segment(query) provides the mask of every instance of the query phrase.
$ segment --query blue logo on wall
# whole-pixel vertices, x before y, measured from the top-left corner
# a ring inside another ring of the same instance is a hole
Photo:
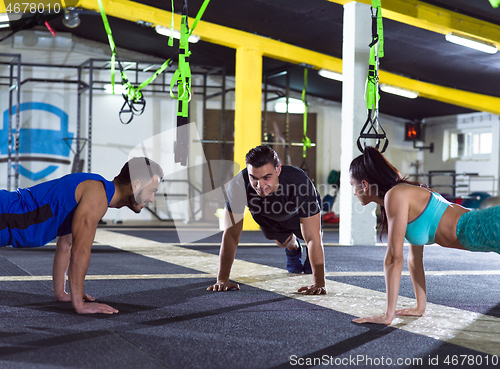
[[[70,160],[65,160],[55,159],[51,157],[44,157],[43,154],[69,158],[74,133],[68,132],[68,115],[62,110],[50,104],[38,102],[26,102],[19,105],[19,112],[31,110],[40,110],[54,114],[59,120],[60,130],[40,129],[33,129],[21,128],[19,139],[19,152],[21,161],[36,161],[53,162],[69,164]],[[59,168],[57,165],[50,165],[38,172],[33,172],[20,164],[19,169],[20,174],[34,181],[36,181],[49,175]],[[3,112],[3,128],[0,132],[0,154],[4,155],[8,155],[8,131],[9,111],[8,109]],[[16,115],[16,105],[12,109],[12,114]],[[23,157],[22,154],[29,154]]]

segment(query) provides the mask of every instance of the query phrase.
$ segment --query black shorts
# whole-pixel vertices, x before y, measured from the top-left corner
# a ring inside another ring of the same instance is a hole
[[[292,234],[292,233],[302,240],[304,240],[303,236],[300,229],[283,230],[283,231],[274,230],[270,230],[265,228],[261,226],[261,229],[267,239],[273,240],[277,240],[279,243],[283,244]]]
[[[272,240],[276,240],[281,243],[286,241],[290,235],[294,234],[303,241],[304,237],[302,234],[300,224],[300,218],[296,217],[283,221],[278,221],[267,218],[257,214],[253,216],[254,220],[258,223],[266,238]],[[320,216],[321,228],[321,232],[323,227],[323,222]]]
[[[272,240],[276,240],[281,243],[286,241],[290,235],[294,234],[301,239],[304,239],[300,229],[300,219],[298,216],[282,221],[277,221],[263,216],[259,214],[253,214],[253,218],[260,227],[264,234],[266,238]]]

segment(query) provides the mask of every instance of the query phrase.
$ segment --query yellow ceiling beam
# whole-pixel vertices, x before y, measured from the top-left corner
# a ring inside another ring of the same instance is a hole
[[[304,63],[318,68],[322,68],[342,73],[342,60],[340,59],[260,36],[203,21],[199,21],[195,33],[204,41],[236,49],[243,46],[259,51],[263,56],[295,64]],[[405,17],[413,20],[411,24],[435,31],[440,28],[443,34],[452,31],[466,33],[475,32],[474,37],[482,30],[489,35],[489,42],[493,41],[493,31],[500,27],[423,3],[413,0],[382,0],[384,17],[400,21]],[[456,105],[480,111],[484,111],[500,115],[500,98],[455,89],[423,82],[404,77],[380,70],[380,82],[417,91],[423,97]],[[170,12],[130,1],[124,0],[103,0],[103,5],[108,15],[130,21],[135,23],[140,20],[165,27],[170,27]],[[80,0],[77,6],[99,12],[97,0]],[[327,0],[343,5],[352,1],[348,0]],[[180,23],[180,16],[174,13],[174,20],[177,29]],[[446,28],[444,23],[458,25],[453,28]],[[458,18],[452,21],[443,21],[454,15]],[[371,0],[358,0],[364,3],[371,4]],[[0,0],[0,13],[4,12],[1,7],[5,4]],[[433,18],[427,14],[436,14]],[[191,25],[194,19],[189,19]],[[414,17],[415,12],[420,15]],[[462,21],[466,23],[461,25]]]
[[[263,56],[295,64],[305,63],[320,69],[322,68],[342,72],[342,64],[340,59],[268,38],[207,22],[201,20],[198,24],[194,33],[204,41],[234,49],[243,46],[260,51]],[[170,28],[171,12],[126,0],[103,0],[102,2],[107,15],[127,20],[135,23],[140,20]],[[99,12],[99,8],[96,0],[80,0],[77,6]],[[179,29],[181,16],[174,13],[175,28]],[[190,17],[189,24],[193,23],[194,19]]]
[[[400,87],[419,92],[419,96],[422,97],[468,108],[470,109],[492,113],[500,116],[500,98],[456,89],[437,85],[412,79],[383,71],[382,69],[379,74],[380,82],[391,85]]]
[[[383,17],[389,19],[424,29],[442,34],[447,34],[451,32],[458,33],[476,38],[495,44],[500,48],[500,26],[486,21],[481,20],[416,0],[381,0],[382,10]],[[342,5],[353,1],[351,0],[328,0],[328,1]],[[357,0],[359,2],[371,5],[371,0]]]
[[[415,0],[381,0],[383,17],[389,19],[445,35],[451,32],[463,34],[495,44],[500,48],[500,26],[455,12]],[[500,114],[500,98],[446,87],[411,79],[380,70],[380,82],[416,91],[423,97],[468,108],[475,110],[489,112],[495,114]],[[352,0],[327,0],[342,5],[352,2]],[[359,2],[371,5],[371,0],[356,0]]]
[[[260,51],[263,56],[295,64],[305,63],[319,69],[322,68],[342,73],[342,59],[333,57],[261,36],[252,34],[201,20],[194,31],[204,41],[235,49],[244,46],[251,49]],[[500,98],[468,92],[422,82],[380,70],[380,82],[417,91],[423,97],[469,108],[475,110],[489,112],[500,115]],[[170,27],[171,12],[163,10],[126,0],[102,0],[107,15],[127,20],[135,23],[140,20],[165,27]],[[402,8],[406,2],[428,9],[426,4],[413,0],[383,0],[383,14],[386,18],[397,7]],[[97,0],[80,0],[78,5],[83,8],[99,12]],[[180,23],[180,15],[174,13],[174,21],[177,29]],[[342,4],[350,2],[346,0],[328,0]],[[371,0],[361,0],[361,2],[371,4]],[[192,24],[194,19],[190,18],[188,23]],[[385,9],[390,4],[391,8]]]

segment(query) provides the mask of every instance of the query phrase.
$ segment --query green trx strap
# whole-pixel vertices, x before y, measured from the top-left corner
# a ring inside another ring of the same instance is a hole
[[[191,36],[198,23],[206,9],[210,1],[211,0],[204,0],[204,1],[199,11],[198,12],[196,17],[194,21],[193,22],[191,29],[188,36]]]
[[[100,8],[101,15],[107,35],[112,54],[111,61],[111,82],[113,95],[115,92],[115,62],[117,60],[122,80],[123,91],[122,94],[125,100],[120,111],[119,116],[122,123],[127,124],[131,122],[133,117],[135,114],[139,115],[143,113],[145,108],[145,101],[141,92],[130,83],[126,76],[119,59],[116,50],[116,48],[109,23],[101,0],[97,0]],[[125,114],[130,114],[128,119],[124,121],[123,116]]]
[[[179,54],[178,69],[175,71],[170,84],[170,93],[171,97],[178,100],[177,117],[177,128],[176,141],[174,147],[174,161],[184,166],[187,164],[189,145],[188,118],[189,110],[189,103],[192,94],[191,89],[191,71],[189,63],[190,52],[188,39],[204,12],[210,0],[205,0],[196,17],[191,30],[189,30],[188,17],[187,0],[184,0],[183,13],[182,13],[180,29]],[[174,84],[177,84],[177,95],[173,92]]]
[[[177,118],[177,129],[176,140],[174,146],[174,161],[184,166],[187,166],[187,161],[189,146],[188,117],[188,104],[191,98],[191,72],[189,64],[189,58],[190,54],[188,41],[189,31],[187,17],[187,0],[184,3],[183,14],[181,18],[180,32],[178,68],[173,75],[170,86],[170,94],[172,98],[178,99]],[[173,89],[174,84],[177,84],[177,95],[174,94]]]
[[[500,4],[500,0],[489,0],[491,4],[494,8],[497,8]]]
[[[370,49],[369,64],[369,68],[367,82],[367,107],[369,110],[378,109],[379,92],[378,88],[379,78],[379,58],[384,57],[383,44],[383,32],[382,19],[381,0],[372,0],[371,14],[372,18],[372,41],[369,45]]]
[[[307,135],[307,124],[308,104],[306,99],[306,95],[308,82],[308,71],[307,66],[304,70],[304,84],[302,92],[302,101],[304,105],[303,124],[303,137],[302,141],[303,145],[303,161],[301,167],[304,171],[308,172],[308,167],[306,161],[306,154],[307,148],[312,147],[310,138]]]
[[[173,64],[173,62],[172,58],[170,58],[162,64],[162,66],[148,79],[144,82],[140,84],[138,88],[136,90],[137,94],[142,89],[151,83],[167,68]],[[172,9],[171,16],[171,30],[168,42],[168,46],[172,47],[173,46],[173,42],[174,14],[174,0],[172,0],[171,3],[171,11]]]
[[[303,157],[306,158],[306,149],[312,147],[311,142],[311,141],[307,135],[307,124],[308,104],[306,98],[307,87],[308,83],[308,69],[304,67],[304,86],[302,92],[302,100],[304,105],[303,124]]]
[[[106,14],[105,13],[103,5],[101,0],[97,0],[100,9],[101,15],[106,32],[108,37],[108,41],[111,49],[112,54],[111,59],[111,81],[113,95],[115,93],[114,89],[115,81],[115,60],[117,55],[114,41]]]
[[[142,89],[151,83],[167,68],[173,64],[173,62],[172,58],[170,58],[162,64],[162,66],[148,79],[145,82],[141,83],[137,89],[137,90],[141,90]]]
[[[191,98],[191,71],[189,65],[189,57],[191,53],[189,49],[188,39],[207,7],[210,0],[205,0],[197,15],[190,32],[187,20],[187,0],[184,0],[183,15],[181,19],[181,33],[179,45],[179,66],[172,79],[170,87],[170,95],[179,100],[178,109],[178,127],[186,125],[188,116],[188,103]],[[116,47],[112,35],[110,26],[102,4],[102,0],[97,0],[99,5],[101,14],[112,53],[111,64],[111,80],[113,95],[115,92],[115,61],[117,61],[120,69],[124,91],[123,95],[125,102],[120,112],[120,120],[127,125],[132,119],[134,114],[142,114],[145,107],[145,101],[140,90],[152,82],[167,68],[172,65],[172,58],[165,61],[159,69],[147,80],[136,87],[129,82],[122,67],[116,51]],[[178,143],[179,147],[179,161],[177,161],[185,164],[183,157],[187,157],[187,138],[183,137]],[[172,5],[171,28],[173,31],[174,21],[174,1],[172,0]],[[131,113],[130,118],[125,123],[122,119],[122,113]],[[173,85],[177,82],[178,90],[178,95],[173,94]],[[171,35],[168,42],[168,46],[173,46],[173,40]],[[128,105],[128,110],[124,108]]]
[[[388,144],[388,140],[385,132],[379,121],[378,115],[379,91],[379,59],[384,56],[383,45],[383,32],[382,17],[381,0],[372,0],[371,14],[372,20],[372,41],[370,45],[369,67],[366,85],[366,97],[368,117],[363,127],[357,140],[358,149],[362,152],[364,151],[361,141],[362,138],[366,143],[366,139],[373,139],[377,140],[376,147],[378,149],[383,138],[385,142],[381,152],[386,151]]]
[[[171,24],[170,28],[171,30],[168,42],[168,46],[171,47],[173,47],[173,42],[174,24],[174,0],[171,0]]]

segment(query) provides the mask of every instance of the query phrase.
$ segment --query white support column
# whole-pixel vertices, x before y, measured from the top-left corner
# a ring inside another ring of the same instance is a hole
[[[343,97],[342,101],[341,156],[340,214],[340,227],[339,242],[343,245],[374,245],[376,241],[376,222],[375,211],[376,207],[373,203],[363,207],[354,195],[350,183],[349,167],[352,160],[361,154],[356,145],[356,141],[367,118],[367,107],[365,99],[365,84],[368,71],[369,55],[369,45],[371,41],[371,14],[369,5],[355,2],[344,5],[343,52]]]

